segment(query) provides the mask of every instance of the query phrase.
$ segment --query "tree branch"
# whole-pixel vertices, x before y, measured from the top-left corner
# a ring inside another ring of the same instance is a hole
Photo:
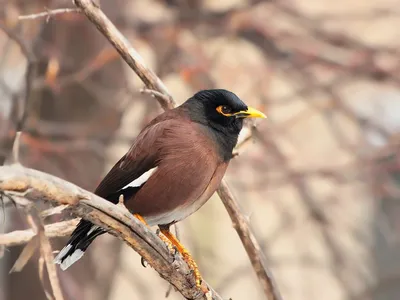
[[[16,132],[22,131],[27,115],[29,107],[29,101],[31,93],[33,80],[36,74],[37,68],[37,61],[36,57],[33,52],[19,36],[15,31],[11,30],[4,25],[0,23],[0,29],[7,34],[9,38],[16,42],[24,56],[26,57],[27,63],[26,71],[25,76],[25,85],[24,94],[19,96],[15,99],[13,104],[15,107],[17,120],[15,122]],[[6,144],[14,145],[13,155],[12,160],[13,163],[18,162],[19,142],[19,136],[15,135],[8,143],[8,140]],[[2,165],[6,159],[6,157],[0,157],[0,165]],[[5,146],[8,148],[8,145]]]
[[[36,236],[36,234],[31,228],[26,230],[19,230],[4,234],[0,234],[0,244],[8,247],[20,245],[28,243],[32,238]],[[75,228],[78,223],[79,219],[71,219],[73,220],[64,221],[47,225],[46,224],[44,229],[45,233],[48,238],[62,237],[70,235]]]
[[[110,42],[116,49],[120,53],[122,57],[143,81],[147,88],[156,92],[152,94],[158,101],[164,109],[169,109],[175,107],[175,102],[160,79],[149,69],[145,65],[143,60],[122,34],[118,30],[101,10],[99,7],[94,4],[92,0],[74,0],[75,4]],[[239,224],[235,227],[246,249],[253,267],[257,274],[260,282],[269,300],[277,300],[281,298],[270,272],[262,259],[262,255],[261,248],[251,231],[247,222],[241,222],[244,218],[238,207],[237,201],[233,197],[226,184],[222,182],[218,192],[232,220],[233,224]],[[166,96],[160,96],[159,93],[160,93]]]
[[[261,284],[265,294],[269,300],[282,300],[282,298],[276,284],[271,272],[266,265],[265,259],[260,246],[250,228],[247,220],[241,212],[238,204],[234,198],[227,184],[223,180],[217,192],[233,222],[233,226],[236,230],[251,261],[251,262]]]
[[[168,97],[169,101],[166,101],[165,97],[161,97],[155,93],[155,97],[164,109],[169,109],[175,107],[175,102],[165,86],[155,73],[146,66],[143,59],[130,44],[127,40],[102,11],[92,0],[74,0],[75,5],[82,10],[82,11],[87,17],[109,41],[115,48],[119,52],[121,56],[140,78],[145,84],[147,88],[160,92]]]
[[[22,198],[34,202],[42,200],[48,201],[58,205],[63,204],[69,204],[71,212],[74,216],[84,218],[99,226],[108,229],[110,233],[121,239],[137,252],[166,280],[171,284],[187,299],[204,299],[223,300],[220,296],[209,287],[210,293],[206,295],[196,287],[193,275],[186,263],[180,255],[171,256],[170,252],[156,234],[142,224],[125,209],[108,201],[73,184],[51,175],[33,169],[25,168],[17,164],[0,167],[0,193],[9,197]]]
[[[64,300],[63,294],[61,288],[55,265],[53,262],[54,256],[53,258],[52,248],[49,240],[45,233],[45,230],[43,222],[35,205],[29,205],[29,209],[27,211],[27,219],[33,230],[37,232],[37,235],[39,239],[40,251],[40,255],[44,260],[46,267],[50,284],[51,285],[54,297],[55,300]],[[53,299],[53,297],[48,297],[48,299]],[[41,283],[45,286],[43,282]]]
[[[48,21],[51,16],[68,13],[79,13],[80,11],[79,9],[73,8],[63,8],[59,9],[56,9],[52,10],[46,9],[46,11],[34,14],[18,16],[18,20],[30,20],[46,17],[46,21]]]

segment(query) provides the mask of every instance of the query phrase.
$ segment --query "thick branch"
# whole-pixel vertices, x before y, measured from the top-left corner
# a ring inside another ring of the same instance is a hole
[[[195,285],[194,278],[189,268],[181,256],[172,257],[170,253],[158,236],[142,224],[125,209],[108,201],[73,184],[51,175],[15,164],[13,165],[0,167],[0,192],[10,197],[17,196],[32,201],[46,200],[56,204],[70,204],[71,213],[77,217],[82,217],[110,231],[110,233],[121,239],[142,256],[163,278],[169,282],[187,299],[209,299]],[[211,289],[211,299],[219,300],[223,299]]]

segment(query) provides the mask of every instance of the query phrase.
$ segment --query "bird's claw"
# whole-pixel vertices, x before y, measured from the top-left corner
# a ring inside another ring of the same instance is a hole
[[[176,248],[168,238],[163,235],[160,231],[161,230],[157,230],[156,234],[157,234],[162,241],[166,244],[167,248],[171,255],[172,254],[175,258],[176,253],[178,252]]]
[[[202,282],[202,278],[197,265],[193,258],[191,256],[188,252],[185,252],[181,254],[188,265],[191,271],[192,271],[195,278],[196,287],[200,288],[205,293],[209,291],[207,287],[206,286],[206,291],[203,287]]]
[[[141,263],[144,268],[147,268],[148,263],[142,256],[141,258]]]

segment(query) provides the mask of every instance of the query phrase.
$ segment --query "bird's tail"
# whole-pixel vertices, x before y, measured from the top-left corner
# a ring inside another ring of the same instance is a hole
[[[93,241],[96,237],[106,232],[104,230],[88,221],[81,220],[76,228],[73,232],[70,239],[67,244],[58,254],[54,259],[54,263],[59,264],[62,270],[66,270],[70,266],[82,257],[85,251]]]

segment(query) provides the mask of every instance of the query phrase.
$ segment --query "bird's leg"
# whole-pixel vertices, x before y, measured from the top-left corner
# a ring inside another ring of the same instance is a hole
[[[169,251],[172,255],[175,255],[176,253],[176,251],[173,243],[166,237],[164,233],[163,234],[161,228],[159,233],[158,231],[158,235],[161,240],[166,244]]]
[[[197,287],[201,288],[201,284],[202,278],[199,271],[198,267],[196,263],[192,257],[189,252],[171,232],[170,233],[169,227],[165,228],[166,227],[160,227],[160,230],[163,235],[163,237],[162,238],[160,234],[160,237],[163,241],[168,240],[166,243],[171,244],[176,247],[177,250],[182,256],[187,263],[189,267],[193,270]]]
[[[150,227],[144,218],[139,214],[133,214],[134,218],[135,217],[148,228],[150,228]],[[147,266],[147,262],[142,256],[141,259],[142,266],[146,268]]]
[[[162,234],[158,234],[159,238],[167,244],[168,250],[171,252],[169,253],[175,254],[175,251],[174,246],[168,238],[167,238]],[[150,227],[145,220],[140,214],[134,214],[134,218],[135,217],[141,222],[149,228],[151,228]]]
[[[134,218],[135,217],[141,222],[148,227],[149,227],[149,226],[145,220],[142,216],[138,214],[134,214]]]

